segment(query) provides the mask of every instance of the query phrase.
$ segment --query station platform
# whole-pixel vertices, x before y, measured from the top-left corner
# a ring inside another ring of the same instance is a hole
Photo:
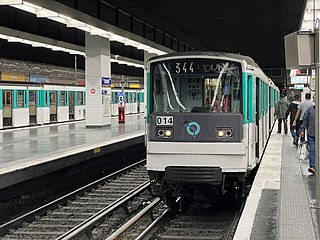
[[[126,116],[126,123],[119,124],[116,117],[112,118],[112,123],[110,127],[94,128],[86,128],[85,121],[70,122],[32,127],[2,130],[0,132],[0,189],[2,189],[27,180],[56,171],[69,166],[74,165],[117,149],[121,149],[131,145],[144,142],[145,126],[144,114]]]
[[[316,185],[316,175],[308,173],[308,160],[301,160],[296,157],[296,148],[292,143],[292,138],[290,134],[286,135],[276,133],[274,128],[252,187],[248,197],[233,240],[260,239],[274,239],[287,240],[302,239],[307,240],[320,239],[319,232],[320,209],[315,209]]]

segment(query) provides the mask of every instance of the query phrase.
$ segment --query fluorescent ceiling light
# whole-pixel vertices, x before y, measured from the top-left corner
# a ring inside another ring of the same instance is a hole
[[[29,12],[35,15],[40,18],[47,18],[54,21],[67,25],[67,27],[74,27],[83,31],[88,32],[93,35],[98,35],[102,37],[107,38],[111,41],[116,41],[124,44],[130,46],[146,51],[150,53],[154,53],[158,55],[165,54],[166,52],[157,49],[127,38],[107,31],[106,30],[89,25],[84,22],[62,15],[57,12],[35,5],[23,0],[0,0],[0,5],[9,5],[16,8]]]
[[[37,17],[42,18],[54,17],[58,17],[59,15],[58,13],[53,11],[42,8],[40,9],[36,9],[36,13]]]
[[[75,54],[85,56],[85,52],[75,50],[62,47],[49,44],[47,44],[26,39],[25,39],[18,37],[9,36],[4,34],[0,34],[0,39],[3,39],[8,41],[9,42],[14,42],[26,44],[30,45],[34,47],[42,47],[50,49],[54,51],[61,51],[66,52],[70,54],[75,55]],[[144,66],[143,64],[139,64],[135,62],[132,62],[124,60],[120,60],[116,59],[121,57],[117,55],[116,55],[113,57],[115,58],[111,58],[110,61],[115,63],[127,65],[132,66],[139,68],[143,68],[144,70]]]
[[[23,0],[0,0],[0,5],[9,5],[22,4],[23,2]]]

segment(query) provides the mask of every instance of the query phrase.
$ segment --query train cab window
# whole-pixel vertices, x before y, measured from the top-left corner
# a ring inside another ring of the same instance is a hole
[[[60,94],[60,106],[67,106],[67,104],[66,91],[61,91]]]
[[[150,84],[151,88],[151,112],[202,112],[209,112],[222,112],[229,113],[227,112],[241,113],[241,67],[239,63],[233,62],[229,62],[213,59],[180,59],[178,60],[170,60],[158,63],[151,64],[151,80]]]
[[[25,91],[23,90],[18,90],[17,93],[17,104],[18,108],[22,108],[25,107]]]
[[[132,102],[135,103],[136,101],[136,93],[132,93]]]

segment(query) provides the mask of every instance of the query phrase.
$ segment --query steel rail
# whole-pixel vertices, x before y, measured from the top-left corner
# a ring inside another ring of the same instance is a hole
[[[122,169],[109,175],[99,179],[70,193],[63,196],[53,201],[27,213],[0,226],[0,236],[5,235],[10,229],[14,229],[20,226],[24,222],[28,222],[33,220],[38,216],[44,215],[48,210],[52,210],[56,208],[57,205],[62,205],[68,201],[68,200],[72,199],[88,190],[89,189],[93,188],[93,186],[100,184],[100,183],[105,181],[110,178],[114,177],[128,170],[145,162],[145,160],[142,160],[138,162]]]
[[[57,240],[67,240],[82,236],[85,237],[90,238],[92,234],[92,230],[95,226],[95,225],[122,206],[127,202],[137,195],[144,191],[148,188],[150,187],[150,181],[147,181],[136,188],[127,194],[120,198],[110,205],[101,210],[100,211],[83,222],[56,239]]]

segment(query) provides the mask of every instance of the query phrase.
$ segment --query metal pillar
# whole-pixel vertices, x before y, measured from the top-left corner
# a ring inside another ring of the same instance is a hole
[[[319,44],[320,39],[319,34],[319,29],[316,29],[315,32],[315,72],[316,76],[315,87],[315,109],[316,113],[315,120],[316,129],[315,140],[316,163],[316,172],[317,170],[316,177],[316,208],[320,208],[320,170],[319,151],[320,147],[319,142],[320,133],[319,122],[320,118],[319,117],[320,97],[319,98],[320,86],[319,82],[320,76],[320,52],[319,54],[320,48]]]

